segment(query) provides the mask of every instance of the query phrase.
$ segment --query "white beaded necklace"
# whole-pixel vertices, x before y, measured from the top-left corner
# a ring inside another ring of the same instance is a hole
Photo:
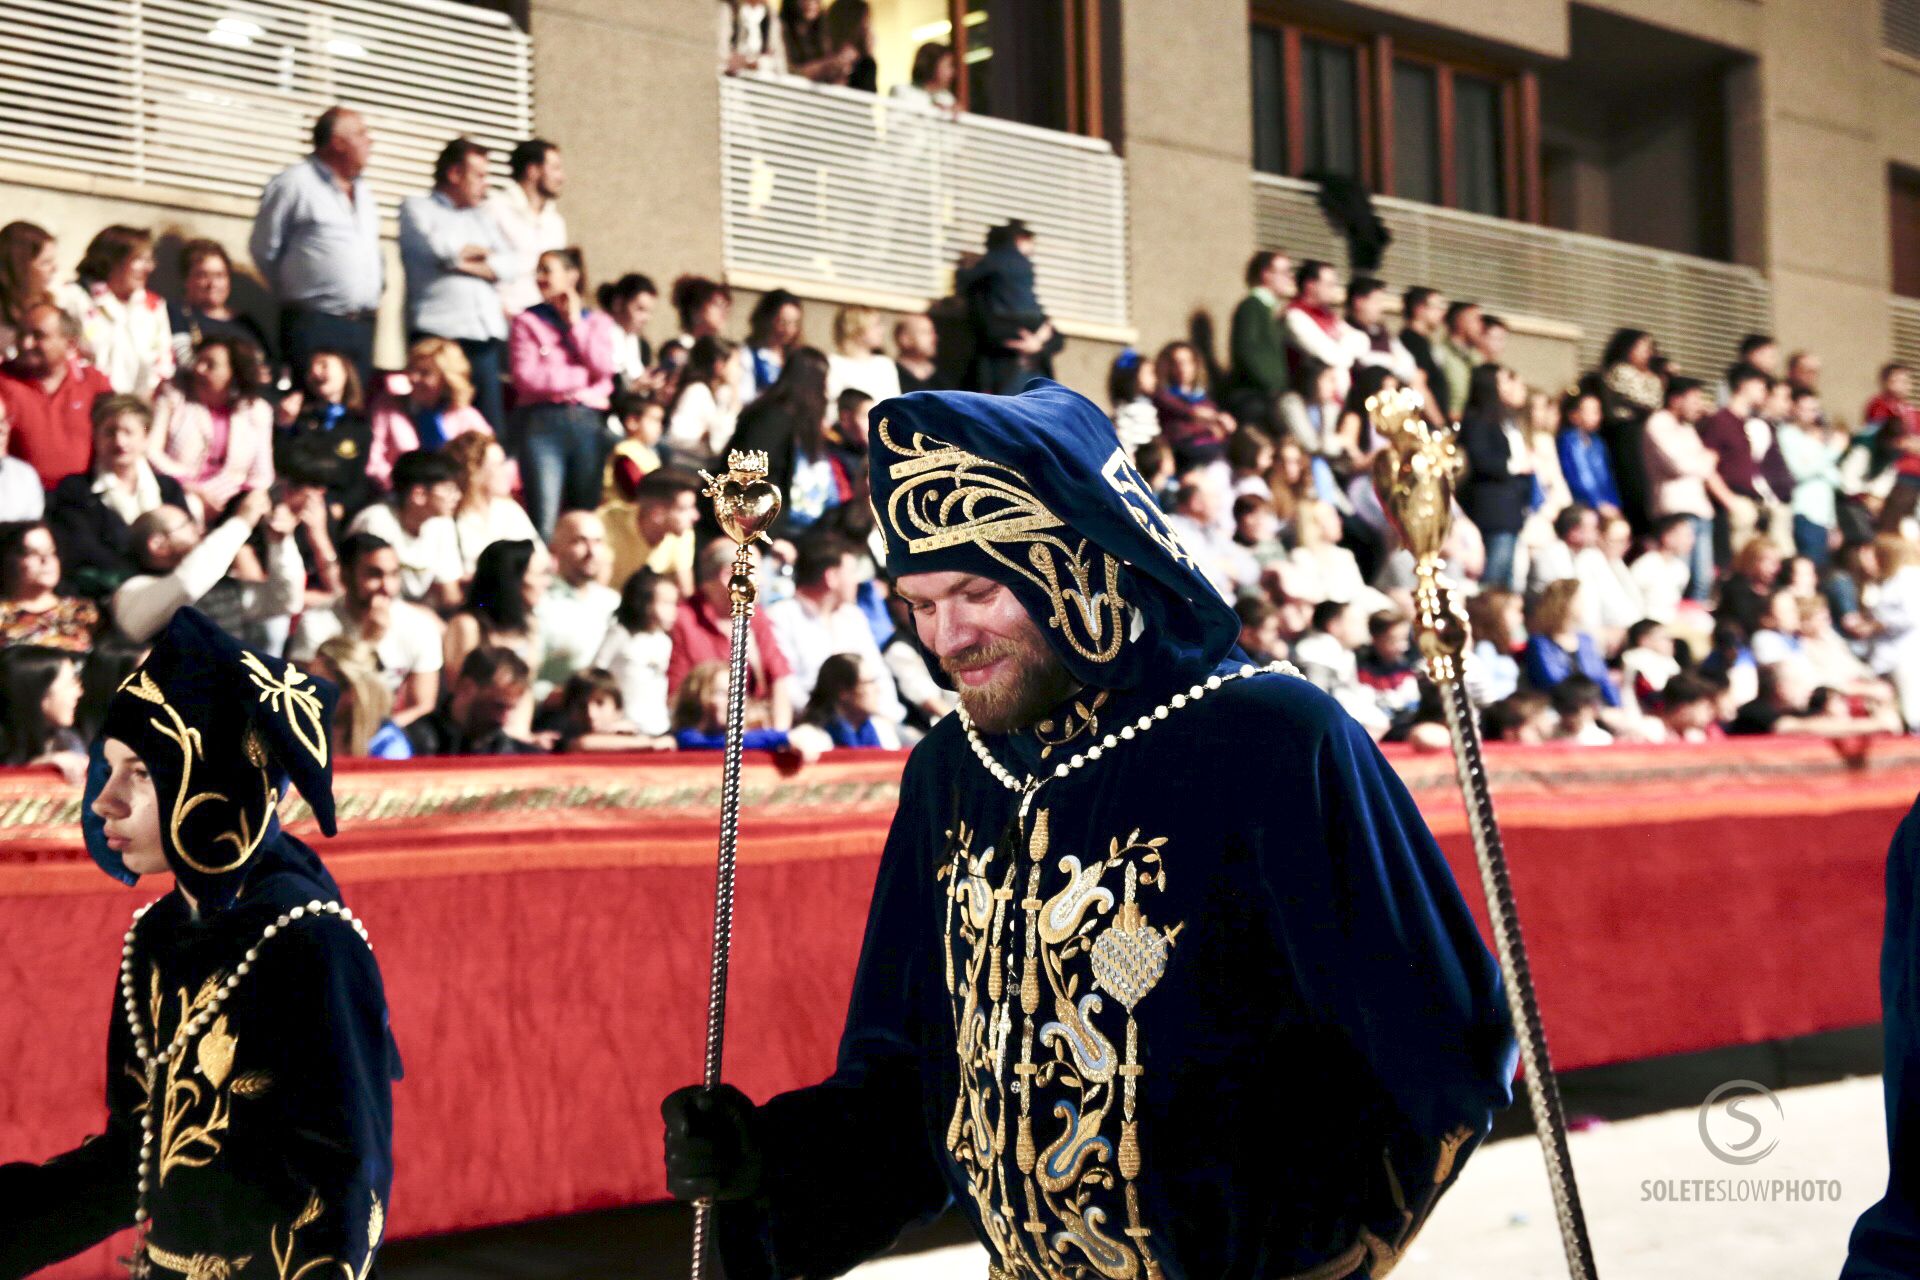
[[[121,972],[123,1002],[136,1054],[146,1070],[148,1104],[141,1118],[142,1134],[135,1223],[146,1223],[149,1217],[147,1203],[153,1136],[154,1095],[160,1071],[183,1050],[191,1039],[205,1029],[257,960],[261,946],[292,924],[304,918],[332,915],[350,925],[371,951],[372,945],[364,924],[344,905],[315,899],[282,914],[268,926],[203,1009],[180,1025],[166,1049],[157,1051],[142,1029],[135,989],[135,940],[139,922],[156,903],[148,903],[135,911],[131,926],[124,936]]]
[[[958,710],[971,749],[988,773],[1009,790],[1023,795],[1021,808],[1023,818],[1035,791],[1050,778],[1062,778],[1096,760],[1123,741],[1130,741],[1170,716],[1172,712],[1196,702],[1229,681],[1264,673],[1300,675],[1292,663],[1275,661],[1263,667],[1247,664],[1225,675],[1213,674],[1183,693],[1178,693],[1113,733],[1106,734],[1099,742],[1055,766],[1050,775],[1031,776],[1022,782],[996,759],[979,735],[963,704]]]

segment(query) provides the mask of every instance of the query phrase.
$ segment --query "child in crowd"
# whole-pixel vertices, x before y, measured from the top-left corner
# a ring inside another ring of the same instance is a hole
[[[610,402],[610,415],[623,436],[610,450],[603,474],[602,503],[629,502],[641,478],[663,465],[658,449],[665,426],[665,405],[648,388],[617,393]]]
[[[1278,609],[1266,599],[1258,596],[1242,596],[1233,606],[1241,624],[1239,643],[1255,663],[1263,665],[1287,657],[1287,645],[1282,633],[1282,621]]]
[[[563,752],[595,752],[669,750],[676,745],[671,737],[645,734],[626,714],[621,682],[607,669],[596,667],[579,671],[569,677],[561,693],[556,749]]]
[[[1413,723],[1420,701],[1420,683],[1413,652],[1410,619],[1396,611],[1373,614],[1368,623],[1370,642],[1356,654],[1357,679],[1373,691],[1381,709],[1391,722],[1390,736],[1401,735]]]
[[[1651,618],[1643,618],[1627,629],[1627,644],[1620,654],[1620,682],[1622,702],[1650,714],[1660,708],[1660,692],[1681,670],[1679,658],[1674,654],[1673,633]]]
[[[1109,372],[1108,389],[1116,432],[1123,447],[1136,454],[1142,447],[1161,439],[1159,413],[1153,399],[1159,387],[1155,366],[1133,348],[1128,348],[1115,357]]]
[[[1799,597],[1792,586],[1782,585],[1768,592],[1760,617],[1760,627],[1753,634],[1750,644],[1753,662],[1763,668],[1801,653],[1800,633],[1802,622],[1799,609]]]
[[[1233,502],[1234,542],[1246,550],[1262,574],[1286,562],[1289,554],[1280,539],[1280,522],[1270,499],[1251,493],[1243,493]]]
[[[1553,740],[1558,730],[1558,718],[1547,695],[1532,690],[1514,693],[1486,708],[1482,715],[1482,728],[1488,741],[1539,745]]]
[[[1558,735],[1561,740],[1584,746],[1604,746],[1614,742],[1614,735],[1602,725],[1600,718],[1603,701],[1600,687],[1592,680],[1577,672],[1564,678],[1552,691],[1550,698],[1555,713],[1559,719]]]
[[[726,664],[712,660],[694,666],[680,686],[674,705],[673,726],[675,743],[680,750],[720,750],[725,747],[728,718],[729,673]],[[790,732],[768,727],[747,727],[742,740],[745,749],[797,753],[802,760],[814,759],[833,743],[823,730],[801,723]]]
[[[878,714],[880,672],[869,668],[858,654],[835,654],[823,662],[803,716],[804,722],[825,732],[835,748],[865,748],[898,749],[902,743],[896,726]]]
[[[678,611],[681,594],[672,578],[644,567],[631,575],[623,587],[621,602],[592,665],[611,674],[620,693],[623,711],[640,733],[659,739],[671,734],[673,726],[669,709],[667,672],[671,654],[670,631]]]
[[[1728,696],[1727,683],[1722,679],[1700,674],[1683,672],[1670,679],[1660,693],[1658,718],[1669,741],[1696,743],[1724,739],[1722,703]]]

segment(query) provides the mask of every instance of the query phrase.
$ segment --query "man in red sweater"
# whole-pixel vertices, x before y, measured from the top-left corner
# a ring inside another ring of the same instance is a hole
[[[9,452],[32,465],[49,490],[65,477],[88,469],[91,450],[91,408],[97,397],[113,392],[107,377],[77,354],[77,330],[71,318],[53,303],[39,303],[27,310],[17,339],[18,355],[0,368],[0,395],[13,426]]]

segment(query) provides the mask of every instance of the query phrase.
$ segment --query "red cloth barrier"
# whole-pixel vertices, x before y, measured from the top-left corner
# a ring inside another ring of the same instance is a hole
[[[337,780],[343,834],[319,845],[377,945],[408,1078],[398,1086],[393,1236],[425,1234],[655,1199],[663,1195],[657,1100],[700,1074],[719,775],[717,755],[634,758],[343,764]],[[1885,845],[1920,784],[1920,743],[1881,739],[1846,752],[1824,743],[1763,742],[1711,748],[1493,749],[1489,758],[1554,1058],[1565,1069],[1874,1022]],[[830,1070],[880,846],[895,802],[901,756],[842,752],[786,778],[763,760],[748,763],[726,1074],[757,1098]],[[76,802],[49,771],[0,771],[0,1080],[0,1159],[44,1159],[98,1130],[117,949],[131,911],[163,886],[125,890],[104,879],[79,848]],[[1449,757],[1395,756],[1484,927],[1484,906]],[[106,1245],[46,1274],[83,1278],[119,1274]]]

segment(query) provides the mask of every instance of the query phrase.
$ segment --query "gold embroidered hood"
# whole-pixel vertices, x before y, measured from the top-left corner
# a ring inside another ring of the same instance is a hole
[[[1235,651],[1239,620],[1179,542],[1101,410],[1086,398],[1051,381],[1036,380],[1018,397],[951,392],[918,392],[883,402],[873,410],[870,443],[872,500],[890,575],[959,570],[991,578],[1015,592],[1074,676],[1097,688],[1131,688],[1154,680],[1190,684]]]
[[[105,722],[95,743],[82,821],[90,853],[108,873],[130,884],[134,878],[111,848],[90,805],[107,778],[101,743],[112,737],[137,752],[149,770],[160,800],[163,851],[176,876],[205,912],[230,903],[278,826],[275,811],[283,786],[290,780],[310,804],[324,834],[334,834],[329,730],[337,694],[332,684],[310,677],[285,661],[245,649],[197,609],[183,608],[174,616],[145,661],[125,680],[109,704]]]

